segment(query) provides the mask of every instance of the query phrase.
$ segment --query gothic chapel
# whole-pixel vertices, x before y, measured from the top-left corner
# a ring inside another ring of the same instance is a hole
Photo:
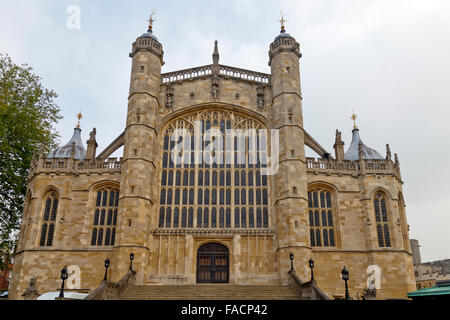
[[[269,54],[270,75],[220,64],[218,46],[215,42],[212,64],[162,74],[164,47],[150,28],[133,43],[130,55],[132,64],[127,119],[123,133],[98,155],[95,128],[84,148],[79,122],[70,141],[49,154],[42,153],[33,160],[29,172],[29,184],[16,253],[10,295],[10,299],[20,299],[34,277],[40,293],[55,291],[61,286],[60,273],[64,266],[79,279],[66,284],[72,289],[82,289],[92,292],[99,286],[105,274],[104,261],[109,258],[108,281],[118,282],[129,273],[130,256],[133,252],[134,288],[189,286],[202,292],[207,284],[229,288],[273,288],[268,299],[283,298],[282,292],[274,289],[291,287],[295,297],[302,298],[302,290],[311,290],[309,297],[333,299],[345,292],[341,272],[345,265],[350,275],[348,283],[350,295],[355,298],[371,285],[376,287],[377,299],[406,298],[406,293],[416,289],[398,156],[392,156],[388,145],[385,157],[365,145],[355,124],[351,143],[346,151],[338,130],[332,155],[303,128],[302,95],[300,81],[300,44],[283,28],[270,45]],[[243,135],[230,138],[230,132],[266,132],[266,135]],[[318,159],[305,157],[305,146],[318,154]],[[108,158],[122,146],[123,158]],[[314,260],[314,281],[308,262]]]

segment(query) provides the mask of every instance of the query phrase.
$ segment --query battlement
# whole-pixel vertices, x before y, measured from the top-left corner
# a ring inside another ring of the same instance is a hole
[[[132,52],[130,53],[130,57],[133,57],[137,52],[141,50],[146,51],[150,51],[154,53],[162,58],[163,53],[163,49],[161,44],[157,41],[152,38],[146,38],[140,37],[133,43],[132,48]]]
[[[276,40],[270,45],[270,49],[273,50],[274,50],[280,47],[288,47],[297,46],[297,43],[295,39],[293,38],[284,38],[284,37]]]
[[[219,65],[219,72],[218,76],[226,78],[232,78],[260,84],[265,85],[270,85],[271,79],[270,74],[267,74],[249,70],[228,66],[223,65]],[[161,76],[162,80],[162,84],[179,82],[201,78],[205,78],[213,75],[214,65],[207,65],[198,67],[181,70],[162,74]]]
[[[86,173],[120,172],[122,168],[122,158],[110,158],[106,160],[82,160],[84,161],[68,158],[62,159],[40,159],[31,165],[29,172],[29,180],[35,175],[41,173],[77,173],[79,174]]]
[[[390,160],[372,160],[352,161],[346,160],[340,161],[333,159],[324,159],[306,158],[307,172],[318,174],[322,173],[329,174],[339,174],[337,175],[346,174],[350,175],[369,174],[373,174],[392,175],[397,177],[401,182],[400,167]]]

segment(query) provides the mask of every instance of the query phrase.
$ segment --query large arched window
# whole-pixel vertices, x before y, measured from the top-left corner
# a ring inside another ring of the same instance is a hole
[[[112,187],[104,187],[104,188],[97,190],[95,207],[93,217],[93,228],[91,240],[91,246],[114,246],[115,242],[118,209],[119,193],[119,189]]]
[[[54,237],[56,221],[58,206],[58,195],[54,192],[50,192],[45,198],[44,210],[43,219],[43,223],[41,229],[40,246],[52,246]]]
[[[378,239],[379,247],[391,247],[391,243],[389,229],[389,224],[387,204],[387,200],[385,196],[382,192],[375,193],[374,202],[374,206],[377,235]]]
[[[323,188],[313,188],[308,193],[309,216],[310,232],[310,242],[312,247],[336,247],[335,222],[335,210],[333,207],[332,192]]]
[[[158,227],[163,228],[210,228],[217,229],[240,228],[269,228],[269,189],[267,175],[261,175],[267,165],[263,162],[267,157],[267,146],[261,147],[267,139],[262,142],[259,130],[265,128],[259,121],[234,112],[216,111],[202,111],[189,114],[173,121],[166,127],[162,145],[160,206]],[[181,212],[181,221],[177,216],[174,212]]]

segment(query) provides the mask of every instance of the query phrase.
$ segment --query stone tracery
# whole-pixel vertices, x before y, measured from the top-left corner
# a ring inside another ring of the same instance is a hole
[[[268,181],[267,176],[261,174],[261,168],[265,167],[264,160],[266,150],[259,150],[258,137],[244,136],[228,136],[237,129],[247,133],[253,130],[265,129],[264,125],[258,121],[242,114],[229,111],[207,110],[188,114],[171,122],[166,128],[163,144],[161,182],[159,228],[269,228]],[[181,156],[177,160],[172,157],[174,148]],[[178,136],[181,132],[190,133],[189,137]]]

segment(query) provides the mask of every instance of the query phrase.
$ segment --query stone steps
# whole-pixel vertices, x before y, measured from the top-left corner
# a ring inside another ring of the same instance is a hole
[[[289,286],[259,286],[255,285],[251,286],[227,285],[209,285],[163,285],[135,286],[129,289],[120,299],[123,300],[299,300],[298,296]]]

